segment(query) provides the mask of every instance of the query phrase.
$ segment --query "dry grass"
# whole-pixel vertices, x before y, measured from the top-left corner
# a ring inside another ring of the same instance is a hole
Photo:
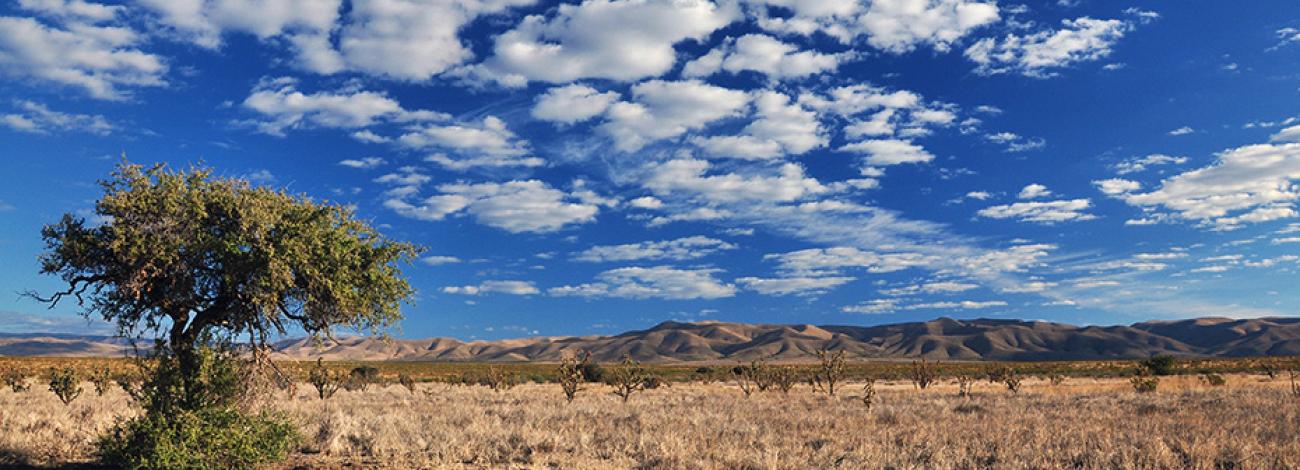
[[[1021,393],[1011,396],[1001,384],[976,383],[971,399],[958,398],[956,382],[946,379],[922,392],[905,381],[877,382],[875,406],[868,412],[860,401],[861,383],[848,383],[837,398],[813,393],[803,384],[786,396],[776,392],[758,393],[747,399],[733,384],[680,384],[636,394],[626,405],[605,386],[591,385],[568,405],[558,385],[525,384],[497,394],[479,386],[418,384],[415,395],[398,385],[372,387],[366,392],[341,391],[331,400],[321,401],[304,385],[291,400],[281,396],[276,405],[298,423],[308,441],[286,466],[429,468],[898,468],[1300,468],[1300,400],[1290,396],[1287,381],[1232,374],[1224,387],[1208,387],[1193,376],[1164,378],[1157,393],[1136,395],[1124,378],[1074,378],[1057,387],[1040,378],[1027,379]],[[90,460],[94,437],[121,415],[133,413],[124,394],[116,388],[101,398],[88,393],[66,407],[52,394],[35,388],[27,393],[0,392],[0,462],[61,463]]]

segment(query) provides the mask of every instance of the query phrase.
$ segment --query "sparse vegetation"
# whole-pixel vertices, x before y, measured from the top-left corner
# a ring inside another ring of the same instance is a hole
[[[1226,379],[1222,375],[1215,373],[1205,373],[1200,375],[1200,380],[1205,384],[1209,386],[1215,387],[1222,386],[1226,384]]]
[[[877,394],[875,386],[875,379],[868,379],[864,384],[861,399],[866,409],[870,410],[876,402]]]
[[[1021,388],[1022,380],[1015,369],[1008,367],[1003,377],[1003,382],[1009,391],[1014,394],[1018,394]]]
[[[747,365],[742,364],[735,366],[732,370],[733,375],[737,385],[741,390],[744,396],[748,397],[756,391],[764,391],[767,387],[768,373],[765,364],[760,360],[756,360]]]
[[[577,394],[580,390],[585,378],[583,373],[584,367],[589,361],[590,357],[590,353],[583,353],[580,359],[577,355],[568,355],[562,359],[558,373],[558,379],[567,402],[571,403],[575,398]]]
[[[326,400],[332,397],[341,386],[342,379],[325,367],[322,360],[318,358],[315,367],[312,368],[308,379],[309,383],[316,389],[319,399]]]
[[[1300,375],[1297,371],[1293,370],[1290,373],[1290,385],[1291,393],[1294,398],[1300,399],[1300,383],[1297,379]]]
[[[798,373],[793,367],[787,366],[773,367],[770,373],[771,384],[784,395],[788,395],[798,380]]]
[[[910,378],[913,385],[918,389],[923,390],[927,388],[937,380],[936,363],[932,363],[923,358],[912,361],[912,366],[910,370]]]
[[[958,386],[958,396],[965,398],[971,397],[974,378],[965,374],[956,376],[956,382]]]
[[[1166,355],[1157,355],[1140,362],[1139,366],[1144,369],[1149,375],[1162,376],[1173,374],[1176,361],[1174,357]]]
[[[1063,384],[1066,379],[1065,375],[1057,372],[1053,372],[1048,375],[1048,380],[1051,385],[1055,386],[1059,386]]]
[[[495,392],[502,392],[511,389],[519,383],[518,375],[497,367],[490,367],[481,382]]]
[[[113,378],[110,370],[104,367],[100,367],[91,372],[89,378],[95,390],[97,396],[103,396],[109,389],[113,382]]]
[[[398,383],[403,387],[410,393],[415,395],[417,383],[410,375],[406,374],[400,374],[398,378]]]
[[[1159,377],[1139,374],[1134,376],[1130,379],[1130,383],[1134,390],[1139,393],[1150,393],[1156,391],[1160,383]]]
[[[75,369],[69,367],[60,370],[52,369],[49,372],[49,380],[48,384],[49,390],[57,396],[64,405],[68,405],[74,400],[80,396],[83,391]]]
[[[17,368],[6,368],[0,375],[3,380],[5,385],[14,393],[21,393],[29,390],[31,385],[28,381],[27,374]]]
[[[826,391],[828,395],[835,396],[836,385],[843,380],[845,372],[844,350],[832,351],[825,349],[815,351],[819,361],[819,368],[812,378],[814,389],[821,389]]]
[[[628,401],[632,394],[645,389],[646,382],[649,376],[646,369],[626,354],[621,364],[608,372],[608,382],[614,389],[614,394],[622,398],[624,404]]]

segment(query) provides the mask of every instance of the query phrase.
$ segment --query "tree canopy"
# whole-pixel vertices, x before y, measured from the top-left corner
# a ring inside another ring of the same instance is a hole
[[[375,331],[401,319],[400,305],[414,294],[397,265],[414,258],[421,249],[411,244],[388,240],[346,206],[318,202],[301,195],[251,185],[245,180],[216,177],[210,168],[194,167],[176,172],[160,165],[148,168],[124,162],[101,185],[105,193],[95,206],[98,224],[67,214],[41,232],[48,250],[41,257],[41,272],[59,276],[68,287],[47,297],[33,294],[52,306],[67,298],[75,298],[87,316],[98,316],[117,325],[120,335],[152,330],[178,351],[191,349],[206,330],[247,337],[256,345],[266,345],[273,334],[284,334],[294,325],[314,336],[329,335],[333,327]]]

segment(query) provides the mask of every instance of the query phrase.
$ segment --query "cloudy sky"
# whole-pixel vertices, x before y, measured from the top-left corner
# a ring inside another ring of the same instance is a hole
[[[1022,3],[973,0],[590,0],[576,4],[522,0],[138,0],[112,4],[77,0],[0,0],[0,287],[9,292],[56,289],[54,280],[38,276],[39,228],[66,212],[90,216],[101,179],[124,154],[135,163],[208,164],[221,173],[353,206],[390,236],[428,246],[426,257],[405,269],[419,294],[396,336],[481,338],[618,332],[672,319],[825,324],[872,324],[948,317],[1004,317],[1098,324],[1213,315],[1244,317],[1299,314],[1300,211],[1300,3],[1289,1],[1220,2],[1059,0]],[[0,331],[97,331],[68,305],[49,311],[14,294],[0,296]]]

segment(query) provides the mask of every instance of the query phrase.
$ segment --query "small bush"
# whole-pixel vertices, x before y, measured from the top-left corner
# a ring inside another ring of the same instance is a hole
[[[598,363],[588,361],[581,364],[581,369],[582,375],[585,381],[591,383],[601,383],[605,381],[605,371]]]
[[[1200,380],[1207,385],[1216,387],[1226,385],[1226,380],[1222,375],[1215,373],[1205,373],[1200,376]]]
[[[1282,369],[1274,360],[1262,360],[1259,366],[1260,371],[1271,380],[1276,379]]]
[[[615,389],[614,394],[621,397],[623,402],[627,402],[631,395],[636,392],[644,389],[646,380],[650,377],[647,372],[637,361],[631,359],[630,355],[625,355],[624,359],[620,365],[607,373],[608,383]]]
[[[494,367],[490,367],[486,375],[481,380],[481,384],[485,385],[497,392],[501,392],[512,388],[519,383],[519,378],[516,374],[508,373],[501,369]]]
[[[567,355],[562,358],[558,371],[558,379],[567,402],[572,402],[581,389],[581,385],[584,381],[583,366],[587,364],[590,357],[589,353],[583,354],[581,358],[575,355]]]
[[[1297,381],[1297,378],[1300,377],[1300,373],[1294,370],[1290,371],[1290,381],[1292,396],[1295,398],[1300,399],[1300,382]]]
[[[877,397],[877,393],[875,387],[875,379],[870,377],[864,385],[861,399],[867,409],[870,410],[875,403]]]
[[[958,392],[959,397],[966,398],[970,397],[972,394],[972,390],[974,378],[965,374],[956,376],[956,381],[959,387]]]
[[[411,394],[415,394],[416,390],[416,382],[410,375],[406,374],[399,374],[398,381],[400,385],[408,390]]]
[[[931,363],[923,358],[918,360],[914,360],[910,372],[910,378],[915,387],[922,390],[927,388],[937,380],[937,362]]]
[[[336,393],[340,386],[341,377],[331,372],[324,366],[321,358],[318,358],[316,364],[310,372],[309,377],[309,381],[316,389],[321,400],[325,400],[330,398]]]
[[[347,379],[342,384],[343,388],[351,392],[359,391],[363,392],[367,390],[369,386],[377,381],[379,374],[378,368],[368,366],[359,366],[351,370]]]
[[[747,398],[755,391],[763,391],[768,387],[767,376],[767,366],[762,360],[753,361],[748,365],[737,365],[732,370],[733,375],[739,387]]]
[[[3,380],[6,386],[10,388],[15,393],[20,393],[30,390],[27,374],[16,368],[11,368],[4,371],[0,376]]]
[[[184,411],[170,416],[150,415],[119,424],[99,440],[99,451],[102,462],[117,468],[140,469],[190,468],[249,468],[283,459],[294,449],[300,439],[295,427],[288,420],[269,414],[246,415],[231,409],[210,408],[197,411]]]
[[[843,350],[832,352],[828,349],[824,348],[815,352],[820,362],[818,370],[813,377],[814,389],[823,388],[831,396],[835,395],[836,384],[843,379],[845,371],[845,361],[844,357],[845,353]]]
[[[1049,381],[1052,386],[1059,386],[1063,384],[1066,380],[1066,376],[1062,374],[1058,373],[1052,373],[1047,376]]]
[[[1005,374],[1003,381],[1009,391],[1017,395],[1022,385],[1022,380],[1014,369],[1009,368]]]
[[[1162,355],[1158,355],[1139,362],[1140,367],[1144,369],[1149,375],[1163,376],[1172,374],[1176,362],[1174,356]]]
[[[781,391],[783,395],[788,395],[798,378],[798,373],[793,367],[787,366],[780,366],[772,369],[770,373],[770,380],[772,384],[777,390]]]
[[[1150,393],[1157,390],[1159,383],[1159,378],[1154,376],[1136,375],[1130,379],[1130,382],[1136,392],[1141,393]]]
[[[80,381],[74,368],[68,367],[61,370],[50,369],[49,390],[57,396],[65,405],[69,405],[75,399],[80,396],[83,390],[80,385]]]
[[[113,381],[110,370],[106,367],[102,367],[97,369],[90,374],[89,379],[94,387],[97,396],[102,396],[106,393]]]

